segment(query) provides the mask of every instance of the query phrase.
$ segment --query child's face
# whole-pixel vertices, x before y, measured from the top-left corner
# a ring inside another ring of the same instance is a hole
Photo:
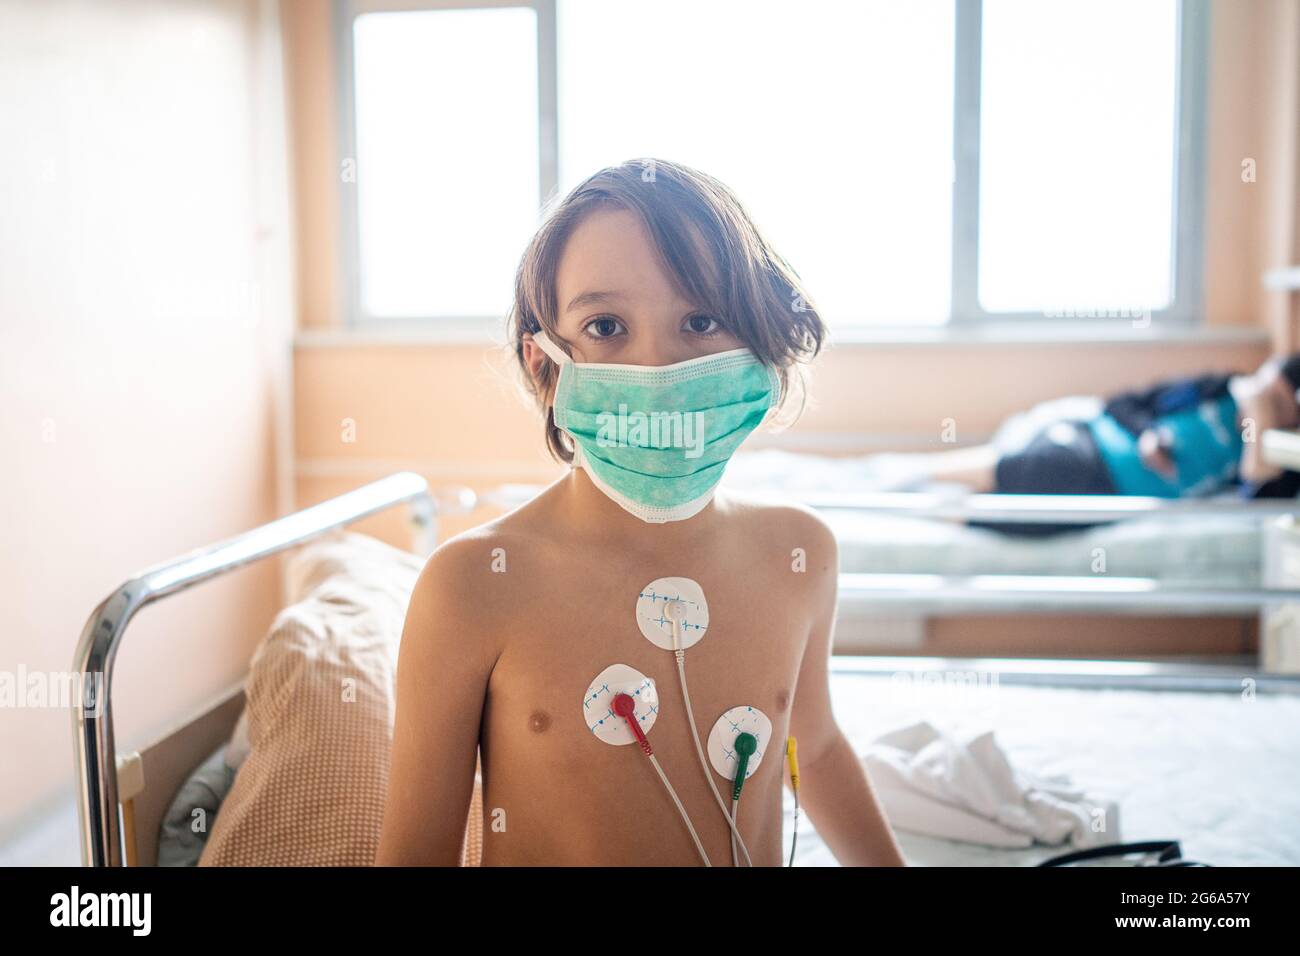
[[[698,304],[682,299],[638,216],[622,209],[600,209],[587,216],[571,233],[557,269],[557,332],[572,346],[575,361],[660,366],[739,347],[743,344]],[[540,349],[526,336],[524,357],[535,375],[544,359]]]

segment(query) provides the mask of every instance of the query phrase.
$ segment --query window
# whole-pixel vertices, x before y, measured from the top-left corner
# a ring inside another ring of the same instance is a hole
[[[728,183],[804,279],[830,325],[932,326],[985,320],[1138,315],[1189,321],[1199,308],[1201,123],[1205,29],[1203,0],[863,0],[658,0],[651,6],[635,0],[338,0],[342,91],[341,156],[355,162],[355,182],[344,176],[343,269],[355,318],[497,323],[509,306],[515,267],[546,199],[603,166],[638,156],[664,156],[699,167]]]
[[[901,3],[895,1],[793,3],[783,0],[701,3],[696,0],[657,0],[653,7],[600,0],[561,0],[559,7],[559,167],[562,192],[594,170],[634,156],[663,156],[695,166],[727,183],[802,278],[825,314],[853,321],[942,322],[949,312],[954,42],[954,8],[951,2]],[[610,40],[634,34],[635,44]]]
[[[983,7],[980,99],[978,302],[988,312],[1033,312],[1167,309],[1172,300],[1178,8],[1175,0],[1090,0],[1085,4],[1050,0],[985,0]]]
[[[535,226],[538,203],[537,23],[534,11],[526,8],[367,13],[353,23],[356,133],[356,292],[361,315],[402,317],[492,315],[511,297],[513,265]]]

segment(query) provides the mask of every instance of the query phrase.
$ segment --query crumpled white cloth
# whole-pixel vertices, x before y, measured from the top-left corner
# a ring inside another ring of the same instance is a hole
[[[945,733],[923,720],[883,735],[871,744],[862,759],[891,826],[907,831],[994,847],[1023,848],[1036,843],[1054,845],[1065,843],[1081,848],[1120,841],[1119,808],[1115,800],[1086,792],[1063,775],[1036,775],[1013,767],[990,729],[975,733]]]

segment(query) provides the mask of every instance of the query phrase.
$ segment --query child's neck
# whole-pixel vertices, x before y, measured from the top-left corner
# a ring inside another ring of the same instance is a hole
[[[584,468],[576,467],[557,483],[562,491],[559,505],[565,512],[564,523],[577,537],[616,543],[622,540],[635,549],[671,549],[693,547],[716,529],[719,515],[715,500],[711,500],[699,513],[688,519],[661,523],[646,522],[629,513],[597,488]]]

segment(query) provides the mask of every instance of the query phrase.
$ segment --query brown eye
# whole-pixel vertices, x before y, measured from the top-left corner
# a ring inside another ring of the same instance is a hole
[[[690,317],[687,321],[687,325],[690,331],[698,335],[707,336],[715,334],[721,329],[720,324],[713,317],[703,314],[697,314]]]
[[[593,338],[610,338],[615,336],[620,332],[621,324],[616,318],[608,316],[602,316],[596,318],[584,327],[584,331]]]

